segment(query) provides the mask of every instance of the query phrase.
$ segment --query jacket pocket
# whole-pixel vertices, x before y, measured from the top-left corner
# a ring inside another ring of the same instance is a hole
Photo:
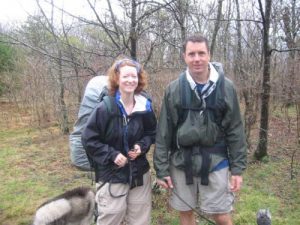
[[[179,127],[177,131],[177,145],[185,147],[198,145],[205,146],[211,146],[215,144],[219,132],[219,128],[217,124],[211,119],[209,114],[207,110],[201,111],[189,110],[186,119]]]

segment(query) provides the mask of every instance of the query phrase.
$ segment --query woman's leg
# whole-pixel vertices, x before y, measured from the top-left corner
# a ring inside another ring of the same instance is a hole
[[[150,173],[149,171],[143,175],[143,186],[139,186],[134,188],[129,191],[128,200],[128,205],[126,215],[126,220],[128,224],[129,225],[150,225],[151,221],[151,203],[152,205],[151,199],[152,195],[151,190],[151,180]]]
[[[96,201],[98,209],[98,214],[97,225],[120,225],[125,217],[127,205],[127,195],[117,198],[113,197],[110,193],[111,193],[116,196],[128,193],[129,187],[128,185],[122,184],[112,184],[106,183],[101,189],[97,191],[96,196]]]

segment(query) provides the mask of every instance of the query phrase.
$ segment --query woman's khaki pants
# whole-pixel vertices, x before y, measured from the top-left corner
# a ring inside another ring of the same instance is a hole
[[[120,184],[122,183],[112,184],[106,183],[101,189],[97,191],[96,196],[96,202],[98,206],[98,214],[97,225],[118,225],[122,224],[135,225],[150,225],[151,219],[151,180],[150,173],[149,171],[143,175],[143,186],[139,186],[129,190],[129,184]],[[126,194],[122,197],[114,197],[110,194],[116,196]],[[97,186],[101,185],[101,183],[97,183],[96,187]]]

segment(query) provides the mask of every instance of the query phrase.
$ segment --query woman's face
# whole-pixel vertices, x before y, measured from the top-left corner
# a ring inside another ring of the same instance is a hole
[[[126,94],[133,94],[138,85],[138,78],[137,69],[133,66],[127,66],[127,65],[122,67],[118,70],[120,71],[118,83],[120,92]]]

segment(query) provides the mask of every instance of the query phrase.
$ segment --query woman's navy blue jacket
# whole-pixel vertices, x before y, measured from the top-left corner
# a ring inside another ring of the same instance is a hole
[[[117,97],[106,96],[102,102],[96,107],[90,116],[82,134],[82,142],[90,162],[95,170],[96,178],[96,182],[127,183],[133,187],[142,185],[142,177],[144,173],[148,172],[150,166],[145,154],[149,151],[151,145],[155,142],[155,138],[157,121],[151,106],[151,99],[140,94],[135,96],[135,105],[132,113],[128,116],[124,114],[124,110],[120,101]],[[135,144],[140,145],[142,153],[134,160],[130,160],[123,168],[118,168],[114,161],[117,155],[121,153],[126,157],[128,150],[132,149]]]

